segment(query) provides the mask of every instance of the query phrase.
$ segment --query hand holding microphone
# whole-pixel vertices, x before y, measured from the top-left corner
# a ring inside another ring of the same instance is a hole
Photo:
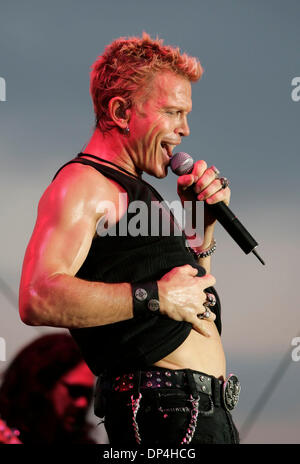
[[[246,254],[253,252],[263,265],[264,262],[255,250],[258,244],[255,240],[245,228],[223,200],[213,204],[205,203],[211,213],[220,223]],[[219,196],[224,198],[224,192],[221,191],[228,186],[228,182],[226,178],[215,177],[220,173],[214,166],[206,171],[206,164],[203,160],[201,163],[205,163],[204,170],[208,180],[204,179],[204,184],[207,183],[207,188],[202,189],[202,198],[198,196],[197,187],[197,183],[192,195],[200,200],[204,200],[206,196],[214,193],[215,199]],[[173,155],[171,159],[170,166],[172,170],[176,175],[181,176],[192,173],[194,166],[194,162],[191,156],[184,152],[180,152]],[[213,174],[215,178],[212,182],[211,175]],[[189,189],[188,195],[191,195],[191,189]],[[230,192],[228,192],[228,203],[230,196]],[[213,171],[212,173],[208,172],[211,170]],[[194,181],[190,184],[193,185]],[[220,181],[221,183],[221,190],[220,187]]]

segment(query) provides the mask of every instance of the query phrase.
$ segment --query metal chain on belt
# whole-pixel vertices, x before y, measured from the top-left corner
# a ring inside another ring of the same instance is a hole
[[[183,445],[190,444],[195,432],[199,410],[199,401],[200,397],[199,396],[195,398],[190,394],[190,400],[192,403],[190,423],[189,424],[185,435],[180,444]],[[131,403],[133,415],[133,427],[134,429],[136,442],[140,445],[141,443],[141,437],[139,433],[139,427],[136,419],[137,413],[140,407],[140,401],[142,397],[141,393],[139,393],[139,397],[135,400],[132,394],[131,399]]]
[[[139,444],[141,444],[141,437],[140,437],[138,424],[136,418],[137,413],[140,407],[140,401],[142,397],[142,395],[143,394],[139,393],[139,397],[136,399],[135,400],[132,394],[131,399],[131,403],[133,415],[133,427],[134,429],[136,442]]]
[[[191,441],[194,435],[196,426],[197,425],[197,421],[199,410],[198,411],[200,397],[199,396],[195,398],[191,395],[190,394],[190,399],[192,403],[191,416],[190,422],[187,429],[185,436],[182,440],[180,444],[182,445],[185,444],[190,444]]]

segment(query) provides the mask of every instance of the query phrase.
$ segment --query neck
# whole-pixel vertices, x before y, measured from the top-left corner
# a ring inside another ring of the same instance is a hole
[[[129,153],[126,142],[126,135],[121,134],[118,129],[114,128],[106,133],[101,132],[99,129],[95,129],[94,133],[86,146],[82,151],[82,153],[101,157],[103,159],[114,163],[126,170],[132,174],[137,176],[141,174],[140,170],[135,165]]]

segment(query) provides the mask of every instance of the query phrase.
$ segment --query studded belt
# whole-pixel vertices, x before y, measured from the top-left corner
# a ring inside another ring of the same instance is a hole
[[[240,390],[240,383],[238,379],[234,374],[230,374],[224,382],[200,372],[188,369],[182,370],[154,369],[152,368],[146,370],[134,371],[117,376],[112,379],[112,390],[116,392],[125,392],[132,391],[137,388],[137,382],[140,390],[154,389],[157,390],[177,388],[188,390],[192,387],[193,393],[203,393],[214,397],[218,396],[227,410],[233,410],[238,403]]]

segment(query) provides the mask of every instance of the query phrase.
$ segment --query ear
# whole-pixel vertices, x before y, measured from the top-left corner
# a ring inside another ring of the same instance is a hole
[[[123,130],[128,127],[128,124],[130,119],[131,113],[131,111],[128,107],[126,110],[127,103],[125,99],[117,96],[112,98],[109,102],[108,106],[109,114],[112,120],[119,128]]]

